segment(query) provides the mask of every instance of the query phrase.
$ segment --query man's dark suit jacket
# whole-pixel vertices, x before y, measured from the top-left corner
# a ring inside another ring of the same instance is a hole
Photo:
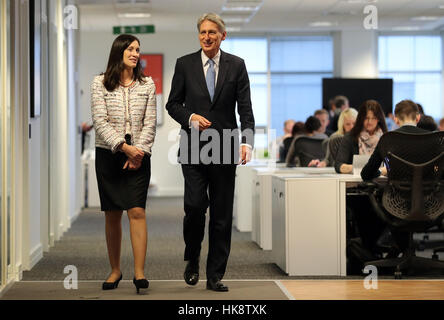
[[[380,153],[379,142],[368,162],[364,167],[361,172],[361,176],[363,180],[371,180],[381,175],[379,169],[381,164],[384,159]],[[428,133],[429,131],[410,125],[405,125],[395,130],[395,131],[407,133],[414,134]]]
[[[191,130],[189,126],[189,119],[192,113],[200,115],[212,122],[211,128],[216,129],[221,135],[223,129],[238,129],[235,113],[236,101],[240,118],[242,137],[242,142],[253,146],[253,134],[255,125],[250,96],[249,80],[244,61],[238,57],[221,51],[218,76],[212,103],[207,87],[201,57],[201,49],[199,51],[182,57],[177,60],[170,93],[166,108],[173,119],[180,123],[182,128],[179,155],[179,162],[183,163],[187,160],[191,160],[190,156],[191,150]],[[230,163],[238,164],[239,139],[232,139],[231,150],[232,154]],[[187,147],[187,154],[182,154],[181,150]],[[199,143],[199,150],[206,144]],[[220,138],[222,148],[222,134]],[[223,154],[221,154],[221,162],[223,159]]]

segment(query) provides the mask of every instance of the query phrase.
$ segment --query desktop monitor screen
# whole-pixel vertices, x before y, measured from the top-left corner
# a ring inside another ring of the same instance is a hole
[[[345,95],[349,100],[350,107],[352,107],[358,110],[360,105],[366,100],[371,99],[377,100],[381,105],[385,114],[392,112],[393,104],[393,79],[365,79],[343,78],[322,78],[323,106],[328,109],[328,100],[338,95]]]

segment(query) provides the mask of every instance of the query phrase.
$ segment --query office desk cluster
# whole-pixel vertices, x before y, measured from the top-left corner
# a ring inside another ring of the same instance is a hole
[[[291,276],[346,276],[346,188],[361,181],[360,176],[336,174],[333,168],[295,168],[273,167],[266,164],[253,163],[246,166],[238,166],[236,181],[236,204],[234,220],[234,224],[239,231],[251,232],[253,240],[264,250],[272,250],[273,261],[285,272]]]

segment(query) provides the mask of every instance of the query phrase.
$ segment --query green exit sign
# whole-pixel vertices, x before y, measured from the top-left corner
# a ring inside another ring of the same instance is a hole
[[[124,34],[122,33],[129,34],[140,34],[155,33],[155,26],[153,25],[139,25],[137,26],[114,26],[113,29],[113,34]]]

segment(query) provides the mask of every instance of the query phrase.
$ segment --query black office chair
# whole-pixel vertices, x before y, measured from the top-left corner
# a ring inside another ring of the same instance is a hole
[[[369,192],[370,201],[379,217],[386,222],[393,231],[405,232],[409,238],[408,246],[403,251],[402,258],[392,258],[366,262],[365,265],[372,265],[378,267],[395,267],[395,278],[402,278],[402,270],[429,269],[439,269],[444,272],[444,261],[415,256],[415,245],[413,239],[413,232],[424,232],[441,223],[444,216],[444,183],[443,179],[444,165],[444,132],[437,132],[422,134],[410,134],[398,132],[390,132],[383,135],[379,143],[380,155],[384,160],[388,173],[387,183],[383,185],[376,183],[364,183]]]
[[[328,165],[334,167],[334,163],[338,153],[339,147],[343,140],[344,136],[342,135],[336,135],[334,136],[329,138],[328,147]]]
[[[302,136],[297,138],[294,145],[295,151],[295,156],[299,157],[299,162],[301,167],[307,167],[310,161],[314,159],[324,159],[325,155],[325,151],[322,146],[322,144],[325,139],[322,139],[305,136]]]

